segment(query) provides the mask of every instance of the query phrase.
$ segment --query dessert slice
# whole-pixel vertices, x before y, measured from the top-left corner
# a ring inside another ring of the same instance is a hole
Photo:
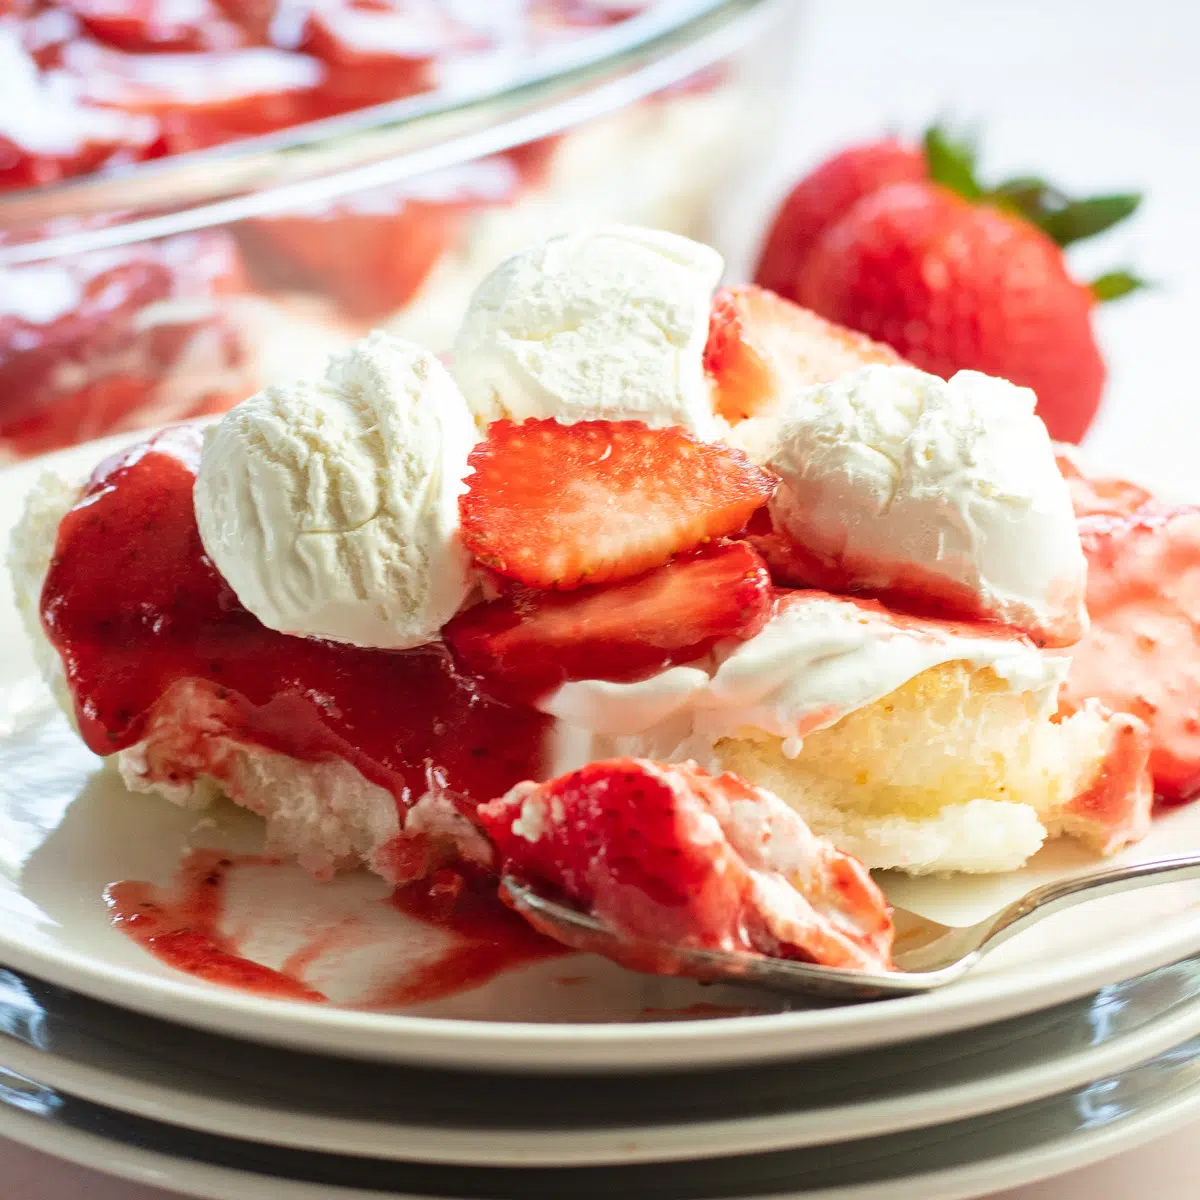
[[[670,946],[746,952],[852,968],[888,969],[893,932],[887,903],[861,863],[811,833],[795,813],[773,795],[729,773],[714,778],[690,762],[668,765],[641,759],[621,759],[593,764],[543,784],[524,781],[477,813],[498,851],[503,870],[585,908],[629,942],[620,960],[636,968],[671,972]]]
[[[460,669],[440,637],[442,630],[461,629],[462,661],[468,660],[474,622],[485,646],[498,636],[526,668],[527,624],[558,635],[564,663],[602,660],[635,679],[757,631],[770,610],[770,582],[759,556],[746,544],[712,544],[623,582],[562,592],[513,592],[476,604],[478,581],[459,534],[459,502],[475,430],[463,398],[433,355],[378,333],[331,360],[323,380],[269,389],[243,403],[203,436],[195,426],[167,430],[100,465],[83,485],[49,477],[35,490],[14,540],[11,565],[25,623],[42,666],[90,749],[113,756],[131,789],[158,792],[177,803],[203,805],[220,792],[266,818],[268,853],[291,855],[319,875],[362,862],[392,881],[411,878],[456,855],[483,862],[490,852],[473,819],[474,807],[526,779],[546,777],[552,721],[529,704],[524,685],[506,690]],[[698,493],[713,459],[727,453],[732,471],[752,484],[738,504],[761,504],[764,475],[731,451],[704,445],[691,482]],[[682,621],[679,600],[700,606]]]
[[[201,444],[197,430],[169,432],[102,465],[84,486],[48,483],[37,491],[15,542],[14,573],[26,620],[50,678],[64,679],[83,739],[100,754],[117,754],[129,785],[190,804],[219,788],[268,819],[268,843],[321,873],[362,861],[390,879],[408,878],[452,854],[488,859],[473,810],[511,787],[598,760],[630,756],[730,768],[778,795],[869,865],[918,871],[1003,870],[1020,865],[1048,836],[1067,831],[1106,853],[1144,833],[1149,811],[1144,724],[1088,703],[1061,719],[1055,705],[1068,660],[1039,651],[1010,610],[986,609],[997,620],[960,623],[907,616],[867,600],[772,585],[758,550],[766,500],[826,533],[840,522],[898,562],[928,573],[924,521],[951,525],[955,503],[978,527],[939,569],[973,587],[1005,580],[1041,614],[1069,615],[1074,592],[1057,593],[1048,574],[1066,490],[1041,511],[1042,458],[1021,474],[1017,443],[949,402],[941,437],[917,438],[922,405],[863,391],[862,423],[898,439],[912,458],[963,466],[931,480],[903,519],[862,501],[854,470],[882,453],[865,439],[857,457],[835,438],[823,484],[849,479],[845,505],[781,508],[773,477],[735,450],[672,427],[696,397],[714,260],[702,247],[650,231],[612,230],[548,242],[504,268],[476,298],[466,345],[483,356],[460,375],[506,405],[549,405],[560,420],[492,424],[482,445],[472,446],[491,399],[465,397],[431,354],[378,334],[332,360],[322,380],[269,389],[238,407]],[[586,410],[595,382],[621,419],[597,420]],[[803,471],[789,451],[784,485],[798,498]],[[620,408],[640,378],[642,424]],[[1068,504],[1063,571],[1079,547]],[[877,364],[887,388],[920,373]],[[775,540],[809,538],[778,519]],[[590,262],[602,271],[593,290],[579,271]],[[1015,498],[999,486],[1014,477],[1028,488]],[[1033,543],[1028,571],[1012,543]]]

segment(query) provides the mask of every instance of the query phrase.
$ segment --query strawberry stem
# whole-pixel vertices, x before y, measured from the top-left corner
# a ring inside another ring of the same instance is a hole
[[[1060,246],[1064,247],[1106,231],[1127,218],[1139,207],[1142,197],[1139,193],[1121,193],[1082,198],[1073,197],[1037,176],[1018,176],[988,188],[977,177],[977,139],[970,135],[952,135],[942,125],[934,125],[924,134],[924,149],[930,179],[968,200],[989,203],[1020,216],[1037,226]],[[1114,276],[1126,277],[1126,273],[1114,272]]]
[[[931,180],[946,187],[970,201],[982,198],[983,192],[975,176],[977,161],[977,150],[975,139],[969,135],[952,136],[943,126],[933,125],[924,134],[924,148],[927,166]]]

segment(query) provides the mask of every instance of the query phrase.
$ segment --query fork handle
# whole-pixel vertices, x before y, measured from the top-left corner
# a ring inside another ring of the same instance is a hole
[[[989,950],[1043,917],[1104,896],[1151,886],[1200,878],[1200,855],[1190,855],[1113,868],[1046,884],[1032,890],[994,916],[978,946],[979,951]]]

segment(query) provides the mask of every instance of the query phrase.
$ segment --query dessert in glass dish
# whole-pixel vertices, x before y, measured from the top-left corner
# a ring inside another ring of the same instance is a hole
[[[444,352],[474,285],[496,264],[535,238],[589,222],[621,219],[703,235],[713,196],[771,133],[758,98],[786,84],[789,0],[669,0],[615,5],[592,0],[463,5],[444,0],[338,0],[331,4],[203,1],[181,7],[154,0],[135,8],[85,0],[28,0],[0,13],[0,463],[106,434],[221,411],[265,382],[316,373],[329,352],[380,326]]]
[[[478,286],[462,318],[450,370],[420,345],[380,331],[331,356],[320,376],[266,387],[211,424],[168,427],[98,465],[87,480],[45,476],[30,498],[10,554],[16,594],[43,672],[90,749],[113,757],[128,787],[200,809],[221,793],[264,818],[266,849],[322,876],[361,865],[397,885],[492,888],[503,871],[587,908],[630,939],[778,955],[840,966],[886,966],[892,934],[887,904],[868,871],[989,873],[1019,868],[1049,839],[1069,837],[1100,857],[1142,838],[1156,797],[1189,799],[1200,760],[1173,671],[1195,661],[1190,510],[1164,507],[1131,485],[1091,480],[1054,450],[1026,389],[970,371],[942,381],[760,289],[718,290],[722,259],[709,247],[663,231],[609,224],[543,240],[502,263]]]

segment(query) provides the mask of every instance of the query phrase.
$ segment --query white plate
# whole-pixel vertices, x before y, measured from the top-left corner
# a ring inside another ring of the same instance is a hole
[[[1002,1113],[883,1137],[797,1151],[666,1164],[548,1170],[427,1166],[281,1150],[191,1133],[116,1113],[63,1095],[30,1080],[0,1071],[0,1135],[112,1175],[215,1200],[548,1200],[664,1200],[965,1200],[1061,1174],[1123,1152],[1177,1129],[1200,1114],[1200,1041],[1192,1041],[1125,1073]]]
[[[0,970],[0,1066],[82,1099],[181,1127],[264,1144],[401,1161],[498,1166],[573,1166],[666,1161],[792,1149],[891,1133],[998,1111],[1118,1074],[1200,1033],[1200,959],[1191,959],[1047,1011],[913,1045],[803,1063],[699,1073],[593,1078],[465,1075],[353,1063],[242,1045],[139,1016]]]
[[[1182,957],[1200,947],[1200,883],[1111,898],[1049,920],[996,952],[973,977],[946,992],[870,1005],[791,1011],[766,995],[633,975],[592,957],[553,961],[508,974],[488,986],[421,1009],[390,1013],[282,1002],[208,985],[163,967],[109,925],[101,898],[105,885],[122,878],[170,881],[196,818],[152,797],[132,797],[47,709],[11,604],[0,595],[0,720],[10,723],[0,749],[0,959],[22,970],[109,1002],[221,1033],[329,1053],[446,1067],[526,1071],[669,1069],[824,1055],[961,1029],[1047,1007]],[[230,921],[255,928],[254,954],[276,963],[300,944],[301,928],[349,911],[381,912],[379,884],[358,875],[320,886],[295,871],[282,871],[264,885],[249,877],[231,896]],[[377,940],[354,960],[360,972],[377,973],[424,937],[393,914],[379,924]],[[1200,847],[1199,807],[1172,813],[1139,850],[1140,857]],[[0,474],[0,540],[4,539],[41,464],[29,464]],[[740,1003],[774,1009],[764,1015],[664,1022],[652,1016],[696,1004]],[[246,814],[224,811],[202,838],[225,845],[248,845],[255,828]],[[68,470],[90,467],[114,442],[54,455],[53,464]],[[331,986],[353,989],[354,971],[345,961],[327,964]],[[979,885],[979,895],[989,897],[1011,880]],[[946,890],[961,908],[961,883]]]

